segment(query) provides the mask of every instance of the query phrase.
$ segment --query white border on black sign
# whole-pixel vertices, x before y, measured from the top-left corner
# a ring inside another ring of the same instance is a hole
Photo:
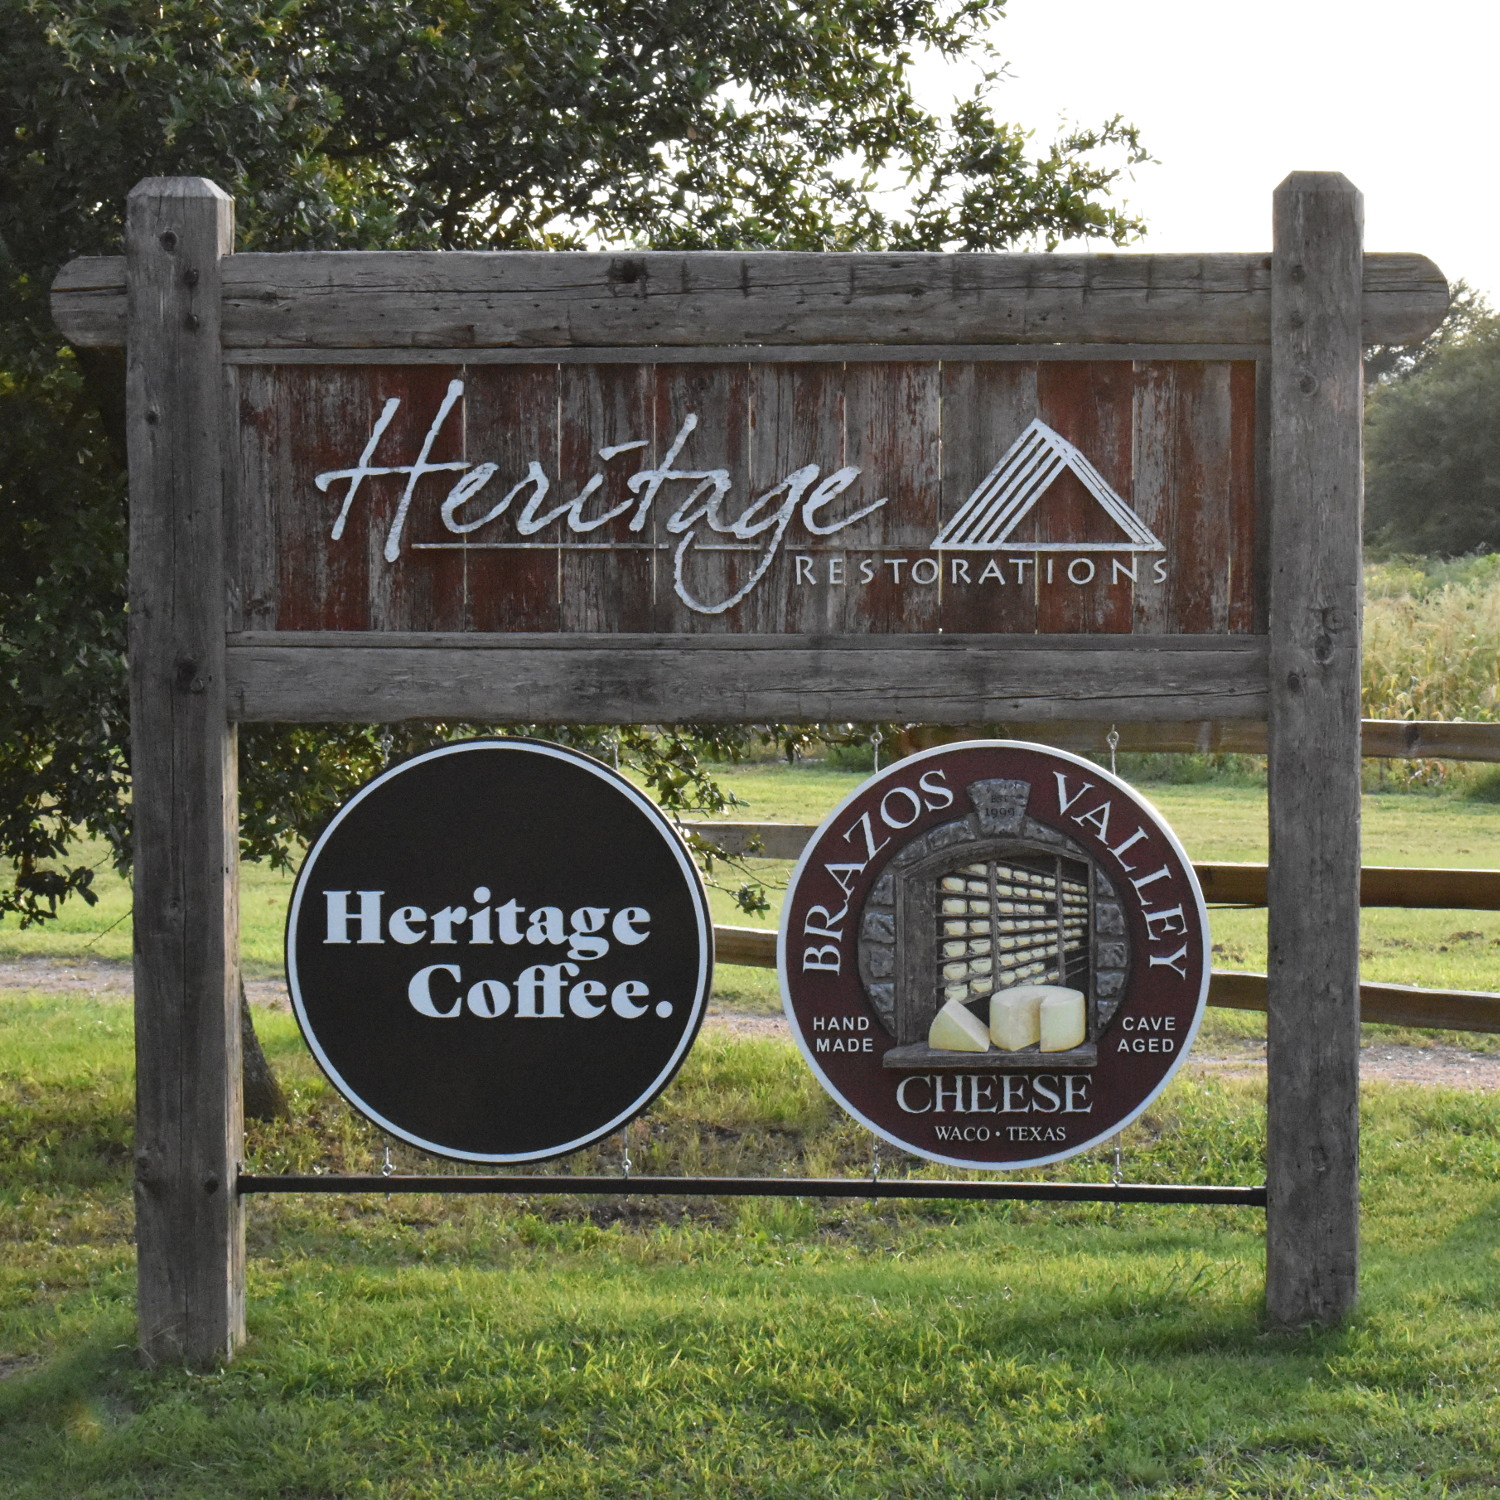
[[[711,916],[701,877],[684,841],[658,807],[617,771],[584,754],[552,744],[518,737],[473,739],[439,746],[386,769],[357,791],[336,813],[301,864],[288,910],[284,944],[289,995],[301,1032],[319,1065],[340,1095],[385,1132],[422,1150],[447,1159],[489,1163],[519,1163],[557,1158],[599,1141],[639,1117],[670,1083],[700,1031],[712,983],[714,953]],[[450,754],[497,749],[538,753],[573,764],[607,782],[626,795],[665,840],[684,874],[694,902],[698,928],[698,985],[681,1041],[659,1074],[628,1108],[600,1128],[570,1142],[526,1153],[498,1154],[465,1152],[426,1141],[390,1121],[359,1098],[324,1053],[313,1032],[302,1003],[293,938],[303,895],[324,845],[349,812],[379,786],[422,763]]]
[[[790,877],[778,931],[777,970],[784,1011],[795,1042],[826,1093],[851,1116],[879,1138],[908,1153],[943,1165],[987,1171],[1016,1171],[1053,1164],[1077,1156],[1119,1134],[1151,1105],[1175,1076],[1192,1047],[1203,1016],[1210,979],[1207,909],[1194,867],[1167,820],[1137,790],[1095,762],[1063,750],[1031,742],[1002,740],[968,740],[940,746],[902,758],[861,783],[822,821],[804,849]],[[1017,749],[1043,753],[1075,764],[1122,793],[1152,819],[1181,862],[1193,896],[1204,939],[1203,976],[1192,1021],[1178,1053],[1157,1085],[1130,1114],[1097,1136],[1061,1152],[1020,1161],[991,1162],[948,1156],[921,1148],[895,1136],[857,1111],[828,1077],[807,1044],[791,1000],[787,979],[787,922],[795,893],[811,856],[827,832],[853,802],[874,785],[927,760],[955,752],[975,749]]]

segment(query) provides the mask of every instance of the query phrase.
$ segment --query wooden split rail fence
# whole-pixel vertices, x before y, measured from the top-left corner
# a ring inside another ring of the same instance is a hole
[[[991,737],[1001,728],[1006,738],[1034,741],[1077,752],[1106,752],[1111,729],[1118,735],[1116,749],[1123,753],[1156,752],[1267,754],[1267,727],[1264,722],[1183,720],[1108,724],[1096,722],[1007,722],[998,726],[913,726],[901,732],[902,753],[968,738]],[[1366,719],[1361,722],[1361,754],[1367,759],[1447,760],[1500,763],[1500,722],[1411,721]]]
[[[1360,906],[1413,909],[1500,910],[1500,870],[1366,866],[1361,871]],[[1479,1032],[1500,1032],[1500,994],[1360,983],[1361,1018],[1366,1022]],[[1366,758],[1433,758],[1500,762],[1500,724],[1364,720],[1361,751]],[[1128,752],[1151,751],[1265,753],[1265,725],[1188,722],[1120,725],[1117,749]],[[717,821],[686,824],[686,829],[731,856],[796,860],[816,829],[811,825]],[[1267,865],[1250,863],[1206,862],[1194,865],[1208,903],[1221,906],[1262,907],[1267,903]],[[776,966],[776,933],[748,927],[715,926],[716,955],[721,963],[770,968]],[[1111,726],[1092,724],[1005,724],[1007,737],[1032,739],[1079,751],[1103,751]],[[1207,1002],[1216,1007],[1266,1012],[1268,982],[1263,974],[1215,970]],[[904,749],[916,749],[992,731],[921,727],[903,733]]]

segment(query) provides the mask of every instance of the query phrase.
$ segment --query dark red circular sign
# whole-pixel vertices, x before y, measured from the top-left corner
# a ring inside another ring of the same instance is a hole
[[[1085,759],[1036,744],[967,742],[907,757],[863,784],[820,827],[793,874],[781,922],[778,957],[784,1005],[794,1035],[823,1086],[854,1116],[889,1143],[950,1165],[998,1169],[1039,1166],[1078,1153],[1113,1135],[1146,1109],[1180,1065],[1198,1028],[1209,982],[1209,932],[1202,894],[1187,855],[1157,812],[1124,782]]]

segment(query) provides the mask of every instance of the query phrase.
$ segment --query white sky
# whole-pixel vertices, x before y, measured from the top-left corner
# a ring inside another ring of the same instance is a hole
[[[1269,0],[1231,5],[1222,0],[1012,0],[993,38],[1012,76],[996,86],[997,113],[1050,141],[1062,116],[1086,126],[1118,113],[1141,128],[1145,147],[1160,164],[1139,167],[1115,194],[1148,222],[1148,234],[1136,249],[1167,252],[1270,249],[1271,193],[1290,170],[1341,170],[1364,193],[1367,249],[1416,251],[1432,256],[1451,281],[1462,277],[1500,303],[1500,9],[1495,0]],[[922,101],[934,108],[973,89],[973,73],[929,65],[922,70]]]

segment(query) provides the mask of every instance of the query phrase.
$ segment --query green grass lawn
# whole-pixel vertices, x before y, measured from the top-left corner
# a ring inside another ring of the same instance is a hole
[[[1371,1087],[1364,1092],[1364,1292],[1358,1317],[1339,1333],[1270,1337],[1259,1328],[1263,1217],[1253,1209],[569,1199],[502,1200],[368,1197],[250,1201],[249,1345],[230,1368],[205,1375],[140,1370],[132,1351],[130,1212],[130,1020],[128,1006],[45,996],[0,999],[0,1493],[8,1500],[329,1500],[333,1497],[971,1497],[1389,1497],[1483,1495],[1500,1490],[1500,1099],[1442,1091]],[[869,1142],[822,1095],[788,1043],[706,1037],[631,1143],[640,1170],[856,1172],[869,1169]],[[1264,1103],[1253,1083],[1182,1077],[1125,1137],[1125,1173],[1136,1180],[1259,1180]],[[292,1097],[292,1119],[250,1131],[251,1166],[369,1170],[381,1144],[323,1085],[284,1014],[260,1022]],[[1109,1162],[1101,1152],[1067,1163],[1066,1176],[1104,1178]],[[576,1159],[577,1170],[614,1166],[614,1145]]]

